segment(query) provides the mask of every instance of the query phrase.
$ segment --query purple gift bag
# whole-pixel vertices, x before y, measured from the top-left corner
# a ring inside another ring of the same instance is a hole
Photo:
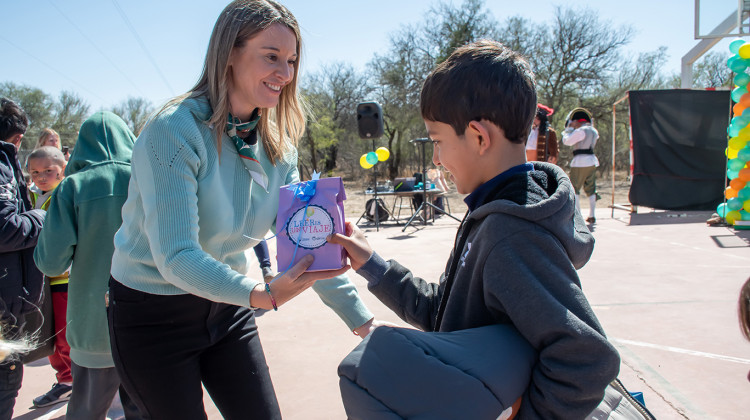
[[[300,260],[304,255],[312,254],[316,258],[307,271],[316,271],[338,269],[346,265],[346,255],[343,246],[328,243],[325,238],[334,232],[344,234],[344,209],[343,202],[346,198],[343,182],[340,177],[316,179],[315,174],[313,180],[291,184],[280,188],[278,213],[276,222],[277,254],[278,272],[284,272]]]

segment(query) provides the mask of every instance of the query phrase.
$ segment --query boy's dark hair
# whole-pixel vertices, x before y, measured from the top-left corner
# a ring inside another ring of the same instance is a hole
[[[4,98],[0,98],[0,140],[5,141],[17,134],[23,134],[26,132],[28,125],[28,118],[26,114],[19,106],[9,99],[2,97]]]
[[[484,119],[488,120],[500,127],[509,141],[522,144],[527,140],[537,107],[536,85],[534,75],[526,59],[516,52],[495,41],[481,40],[457,48],[447,60],[437,66],[426,79],[422,88],[420,101],[422,117],[427,120],[446,123],[452,126],[458,135],[463,135],[469,122]]]

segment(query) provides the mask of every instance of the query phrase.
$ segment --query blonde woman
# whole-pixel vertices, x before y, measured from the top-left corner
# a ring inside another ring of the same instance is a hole
[[[145,417],[157,419],[205,419],[201,385],[205,386],[224,419],[275,419],[281,416],[256,327],[253,308],[276,309],[311,286],[354,332],[365,337],[373,327],[373,317],[346,276],[336,277],[349,268],[325,272],[304,272],[313,259],[305,260],[275,278],[266,289],[263,279],[245,277],[248,267],[244,252],[258,243],[276,220],[279,187],[298,180],[296,142],[304,130],[305,116],[297,92],[301,40],[298,23],[288,9],[272,0],[244,0],[231,2],[219,16],[211,36],[202,75],[191,91],[170,101],[143,130],[134,146],[129,194],[122,211],[123,223],[116,235],[109,291],[108,317],[113,357],[124,386]]]
[[[34,148],[35,149],[46,146],[51,146],[55,147],[60,150],[62,150],[61,140],[59,134],[53,129],[48,127],[48,128],[43,129],[40,135]]]

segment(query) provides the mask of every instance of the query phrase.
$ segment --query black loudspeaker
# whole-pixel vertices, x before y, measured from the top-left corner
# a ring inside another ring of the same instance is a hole
[[[381,137],[384,133],[383,125],[382,110],[380,106],[377,102],[364,102],[357,105],[357,119],[359,136],[364,139],[368,139]]]

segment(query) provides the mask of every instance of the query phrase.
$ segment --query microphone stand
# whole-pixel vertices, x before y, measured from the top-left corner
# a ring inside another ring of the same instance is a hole
[[[426,170],[426,153],[425,144],[432,141],[428,138],[418,138],[409,141],[421,146],[422,177],[423,175],[422,184],[423,184],[422,191],[423,199],[421,204],[407,222],[402,230],[403,233],[414,219],[419,216],[419,212],[423,212],[422,220],[425,226],[427,223],[427,211],[430,206],[433,210],[433,220],[434,218],[435,211],[439,212],[448,216],[459,222],[460,220],[429,202],[428,202]]]

